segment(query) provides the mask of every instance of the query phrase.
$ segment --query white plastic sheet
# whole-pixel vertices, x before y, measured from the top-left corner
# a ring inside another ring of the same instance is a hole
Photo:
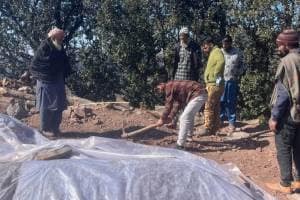
[[[92,137],[85,139],[63,139],[51,141],[45,138],[37,131],[5,115],[0,114],[0,199],[27,200],[125,200],[223,200],[270,200],[274,198],[243,176],[235,166],[222,166],[213,161],[196,156],[186,152],[173,149],[147,146],[120,140],[97,137]],[[34,160],[34,154],[46,148],[55,148],[69,144],[72,148],[72,156],[67,159],[45,160]]]

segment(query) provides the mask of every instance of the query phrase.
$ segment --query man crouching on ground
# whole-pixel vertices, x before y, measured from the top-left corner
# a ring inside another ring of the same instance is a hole
[[[156,87],[156,91],[160,93],[165,93],[165,109],[161,117],[157,122],[157,126],[162,126],[162,125],[170,123],[178,111],[182,108],[183,112],[180,117],[179,132],[177,142],[177,149],[183,149],[187,136],[192,136],[193,132],[194,124],[194,118],[196,114],[204,104],[207,99],[207,93],[204,86],[195,81],[185,80],[177,80],[173,81],[170,81],[166,83],[161,83]]]

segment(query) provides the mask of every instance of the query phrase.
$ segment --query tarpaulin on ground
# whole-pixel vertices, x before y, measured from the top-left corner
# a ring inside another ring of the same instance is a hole
[[[227,165],[220,165],[213,161],[179,150],[137,144],[123,140],[98,137],[91,137],[84,139],[70,139],[48,140],[37,131],[6,115],[0,114],[0,199],[27,200],[134,200],[216,200],[269,200],[274,198],[258,187],[241,173],[236,167]],[[56,159],[54,154],[67,146],[71,149],[71,153]],[[49,151],[51,155],[47,160],[40,159],[49,157]]]

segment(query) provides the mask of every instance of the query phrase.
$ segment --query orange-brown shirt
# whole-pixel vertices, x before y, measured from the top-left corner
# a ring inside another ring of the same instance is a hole
[[[168,117],[172,119],[175,116],[179,109],[183,109],[190,101],[196,97],[202,95],[200,94],[206,93],[205,86],[195,81],[185,80],[173,80],[175,81],[170,81],[166,83],[165,92],[166,97],[165,98],[165,109],[162,115],[162,120],[166,120]]]

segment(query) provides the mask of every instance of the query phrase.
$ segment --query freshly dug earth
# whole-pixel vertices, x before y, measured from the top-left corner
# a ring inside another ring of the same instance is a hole
[[[213,136],[193,137],[193,142],[187,144],[188,146],[186,150],[192,153],[215,161],[221,164],[228,163],[232,163],[238,166],[242,173],[254,181],[255,183],[281,200],[286,200],[287,196],[268,190],[263,183],[271,181],[279,181],[279,176],[276,158],[276,152],[274,144],[274,138],[272,133],[268,132],[259,137],[241,140],[229,141],[224,141],[225,135]],[[89,106],[91,114],[84,116],[84,114],[75,119],[70,113],[70,108],[64,112],[62,125],[61,123],[62,138],[85,138],[91,136],[97,136],[121,139],[122,129],[124,123],[127,132],[139,129],[156,122],[157,116],[161,109],[152,114],[147,110],[143,110],[139,109],[131,110],[122,105],[112,106],[96,105],[98,106]],[[161,146],[170,148],[174,148],[177,137],[177,130],[173,130],[163,127],[150,130],[128,139],[129,140],[138,143]],[[39,120],[38,113],[21,120],[32,127],[38,128],[39,124]],[[250,133],[254,133],[267,128],[253,125],[245,131]],[[240,127],[245,127],[250,124],[258,123],[255,120],[242,122],[237,125]],[[0,107],[0,112],[5,113],[5,100],[1,96]],[[202,117],[197,116],[196,124],[201,123]],[[223,128],[221,133],[225,132],[227,128]],[[197,126],[196,129],[202,128]]]

